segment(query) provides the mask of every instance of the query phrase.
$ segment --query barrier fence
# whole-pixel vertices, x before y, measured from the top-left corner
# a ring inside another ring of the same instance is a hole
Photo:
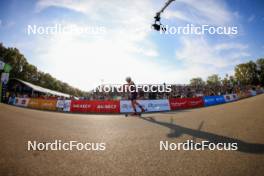
[[[120,111],[120,101],[100,101],[78,100],[73,100],[71,101],[70,112],[82,112],[87,113],[85,112],[98,113],[119,113]]]
[[[9,104],[12,104],[16,106],[25,107],[42,110],[61,111],[67,112],[86,113],[126,113],[133,112],[131,101],[127,100],[105,100],[100,101],[94,100],[57,100],[51,99],[51,100],[32,98],[17,98],[9,100]],[[138,100],[138,103],[143,106],[143,108],[147,110],[147,112],[158,112],[174,110],[178,110],[194,108],[204,107],[237,101],[237,100],[253,96],[264,93],[264,91],[262,90],[255,91],[251,90],[251,91],[236,93],[238,94],[230,94],[218,96],[208,96],[192,98],[176,98],[153,100]],[[140,110],[137,106],[137,111],[140,112]]]
[[[196,98],[175,98],[169,99],[170,105],[170,110],[186,109],[193,108],[203,107],[204,105],[204,101],[202,97],[198,97]]]
[[[157,100],[139,100],[137,101],[143,108],[147,110],[147,112],[157,112],[168,111],[170,110],[170,106],[169,101],[168,99],[161,99]],[[133,112],[133,110],[132,106],[131,101],[127,100],[121,100],[120,103],[120,113],[126,113]],[[137,112],[140,112],[140,110],[137,106]]]

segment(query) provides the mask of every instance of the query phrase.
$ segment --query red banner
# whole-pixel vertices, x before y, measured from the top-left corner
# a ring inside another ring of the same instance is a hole
[[[120,101],[106,101],[82,100],[72,100],[71,103],[71,112],[83,112],[100,113],[119,113],[120,111]]]
[[[204,105],[204,103],[203,98],[199,97],[195,97],[197,98],[175,98],[169,99],[170,105],[171,110],[184,109],[192,108],[203,107]]]

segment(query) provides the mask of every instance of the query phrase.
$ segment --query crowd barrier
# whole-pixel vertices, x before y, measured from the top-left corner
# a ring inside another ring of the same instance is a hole
[[[28,107],[29,101],[31,99],[27,98],[15,98],[15,99],[14,103],[13,101],[14,105],[24,107]]]
[[[237,101],[238,99],[238,95],[236,94],[226,94],[228,95],[224,95],[225,102],[228,103],[228,102]]]
[[[194,108],[203,107],[204,105],[204,101],[202,97],[198,97],[196,98],[175,98],[169,99],[170,105],[170,109],[172,110],[176,110],[185,109]]]
[[[250,90],[251,96],[256,96],[257,95],[257,91],[253,90]]]
[[[168,111],[170,110],[170,106],[169,101],[168,99],[160,99],[158,100],[138,100],[137,102],[145,109],[149,112],[157,112]],[[134,112],[132,106],[131,101],[127,100],[121,100],[120,103],[120,111],[121,113]],[[137,106],[137,112],[139,112],[141,111]]]
[[[237,94],[239,99],[242,99],[247,98],[251,96],[252,96],[250,92],[251,91],[248,91],[244,92],[240,92]]]
[[[56,106],[59,111],[70,112],[71,104],[71,100],[57,100],[57,102]]]
[[[206,96],[202,99],[204,100],[204,105],[206,106],[210,106],[220,104],[226,103],[225,97],[223,96]]]
[[[16,106],[25,107],[42,110],[61,111],[67,112],[88,113],[126,113],[133,112],[131,101],[127,100],[104,100],[100,101],[96,100],[61,100],[49,99],[27,98],[11,98],[8,104],[12,104]],[[245,98],[258,95],[259,94],[264,93],[263,89],[257,91],[253,90],[244,92],[240,92],[236,94],[230,94],[218,96],[208,96],[192,98],[173,98],[169,99],[149,100],[138,100],[138,103],[143,106],[143,108],[147,110],[147,112],[160,112],[165,111],[186,109],[204,107],[221,104],[236,101]],[[137,111],[140,112],[140,110],[137,106]]]
[[[56,106],[57,104],[57,100],[50,100],[42,99],[32,98],[29,100],[28,107],[30,108],[44,110],[49,110],[53,111],[57,110]]]
[[[120,111],[120,101],[99,101],[91,100],[93,101],[85,100],[73,100],[71,101],[70,112],[81,112],[102,113],[119,113]]]

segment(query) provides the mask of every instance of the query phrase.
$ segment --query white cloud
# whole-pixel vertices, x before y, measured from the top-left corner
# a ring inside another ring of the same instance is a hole
[[[212,44],[210,43],[202,37],[194,37],[188,38],[186,37],[181,39],[182,41],[182,48],[178,50],[176,54],[176,58],[188,64],[205,65],[212,67],[216,69],[223,69],[231,65],[235,65],[235,64],[240,62],[243,57],[249,56],[249,53],[247,51],[248,46],[238,43],[224,43]]]
[[[159,51],[155,50],[155,45],[150,42],[146,40],[150,31],[150,23],[149,19],[153,18],[154,11],[153,6],[150,0],[132,2],[128,0],[118,0],[116,1],[102,0],[99,2],[92,0],[81,0],[77,1],[71,0],[39,0],[37,4],[37,12],[53,6],[67,8],[87,15],[87,21],[95,21],[101,25],[107,25],[108,35],[109,40],[115,41],[118,40],[123,43],[122,46],[127,46],[127,50],[130,48],[147,56],[157,56]],[[138,47],[138,43],[140,43],[141,47]],[[145,10],[146,7],[149,10]]]
[[[185,14],[179,11],[175,11],[169,10],[165,12],[164,17],[164,18],[169,19],[174,18],[185,21],[189,22],[190,21],[194,21]]]
[[[223,50],[230,50],[234,49],[242,51],[240,50],[244,50],[248,48],[248,45],[246,45],[238,43],[220,43],[222,44],[218,44],[215,48],[215,49],[220,51]]]
[[[50,0],[44,1],[40,0],[37,4],[37,11],[40,12],[52,6],[66,8],[82,13],[87,16],[87,23],[80,22],[84,25],[94,20],[100,25],[107,25],[107,32],[104,36],[96,38],[83,37],[78,35],[56,36],[48,36],[48,38],[43,38],[39,37],[38,44],[42,46],[46,52],[35,53],[37,60],[44,60],[47,65],[42,67],[45,71],[49,72],[55,76],[76,86],[87,90],[98,85],[102,79],[106,82],[117,83],[123,82],[126,76],[130,75],[140,82],[148,81],[152,82],[164,80],[164,75],[162,75],[162,68],[151,59],[160,55],[155,43],[152,43],[148,36],[150,31],[150,24],[149,19],[152,20],[154,12],[153,7],[150,0],[132,2],[127,0],[119,1],[111,1],[103,0],[99,3],[96,1],[77,1],[63,0],[65,1]],[[72,22],[64,21],[64,25],[71,25]],[[154,73],[156,77],[150,78],[150,73]],[[56,23],[60,23],[60,21],[52,21]],[[158,80],[159,75],[163,78]]]
[[[162,65],[158,61],[164,57],[160,55],[158,48],[166,46],[166,42],[159,45],[151,41],[148,30],[155,13],[153,1],[149,0],[140,1],[122,0],[113,0],[89,1],[81,0],[77,1],[71,0],[39,0],[35,11],[40,12],[49,7],[60,7],[65,8],[79,12],[87,16],[87,23],[93,21],[109,27],[105,36],[97,38],[84,37],[76,35],[39,37],[35,45],[42,49],[40,52],[36,51],[34,59],[46,64],[41,66],[43,70],[50,73],[58,78],[84,90],[88,90],[98,85],[102,79],[107,83],[123,83],[126,76],[131,76],[135,79],[137,83],[187,83],[193,77],[201,76],[205,78],[209,75],[214,73],[238,61],[241,55],[247,55],[247,46],[236,43],[227,43],[213,44],[209,43],[205,37],[184,38],[180,38],[181,47],[176,53],[176,59],[183,61],[183,66],[175,68],[173,65],[177,61]],[[175,18],[195,24],[206,22],[206,24],[222,25],[232,23],[233,15],[221,1],[214,1],[204,0],[203,3],[199,3],[195,0],[178,0],[174,5],[187,7],[174,11],[167,11],[167,19]],[[66,25],[73,22],[65,21]],[[60,21],[52,20],[56,23],[60,23]],[[88,25],[81,21],[82,25]]]
[[[125,48],[121,47],[119,43],[114,43],[105,39],[99,39],[92,43],[83,42],[70,37],[66,39],[64,35],[63,40],[59,38],[48,42],[44,46],[48,47],[45,54],[39,54],[38,56],[40,60],[45,60],[48,64],[44,69],[51,73],[58,78],[63,79],[71,84],[86,90],[88,90],[98,85],[102,79],[107,83],[123,83],[126,76],[131,76],[139,83],[155,83],[170,82],[174,80],[184,81],[179,73],[173,70],[174,69],[168,70],[165,66],[163,67],[150,60],[142,58],[135,58],[128,53]]]
[[[220,26],[221,25],[228,25],[232,24],[233,20],[233,19],[237,17],[237,13],[232,13],[228,8],[224,2],[225,1],[208,0],[204,0],[200,2],[196,0],[179,0],[173,5],[175,6],[175,10],[167,10],[164,15],[164,17],[170,19],[170,18],[174,18],[182,20],[189,23],[196,24],[204,24]]]

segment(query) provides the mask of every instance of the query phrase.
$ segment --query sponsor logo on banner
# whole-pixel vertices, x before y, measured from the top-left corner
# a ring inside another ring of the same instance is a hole
[[[53,100],[37,99],[30,99],[29,103],[28,104],[29,107],[31,108],[45,110],[54,110],[52,111],[56,110],[57,100]]]
[[[40,105],[41,103],[41,109],[46,110],[56,110],[56,108],[57,100],[39,100],[41,101]]]
[[[205,96],[204,99],[204,105],[206,106],[210,106],[220,104],[222,104],[226,102],[225,99],[225,97],[223,96]]]
[[[95,112],[112,113],[119,113],[120,111],[120,105],[119,101],[96,101],[90,100],[92,101],[86,100],[72,100],[71,103],[71,112],[92,112],[97,113]]]
[[[71,100],[64,100],[63,111],[66,112],[70,112],[71,104]]]
[[[1,83],[7,84],[7,83],[9,79],[9,73],[2,73],[1,79]]]
[[[1,61],[0,62],[0,70],[3,70],[5,65],[5,63]]]
[[[226,102],[230,102],[238,100],[238,98],[237,94],[226,94],[228,95],[224,95],[225,101]]]
[[[15,102],[14,105],[23,107],[27,107],[29,102],[29,98],[15,98]]]
[[[57,100],[57,102],[56,107],[62,109],[64,108],[64,100]]]
[[[32,98],[29,100],[28,107],[35,109],[40,109],[40,103],[39,99]]]
[[[147,110],[147,112],[154,112],[165,111],[169,111],[170,109],[169,100],[165,99],[160,99],[162,100],[139,100],[137,101],[143,108]],[[120,103],[120,112],[123,113],[130,112],[134,112],[132,105],[130,100],[121,100]],[[137,112],[139,112],[142,110],[138,107],[135,108],[137,108]]]
[[[204,106],[204,102],[202,98],[201,97],[198,97],[194,98],[175,98],[169,99],[170,105],[171,110],[183,109],[192,108],[202,107]]]
[[[240,99],[246,98],[251,96],[251,93],[248,91],[244,92],[239,92],[237,95],[239,100]]]
[[[250,90],[251,96],[256,96],[257,94],[257,92],[253,90]]]
[[[259,89],[257,90],[256,91],[257,94],[262,94],[264,91],[263,89]]]

